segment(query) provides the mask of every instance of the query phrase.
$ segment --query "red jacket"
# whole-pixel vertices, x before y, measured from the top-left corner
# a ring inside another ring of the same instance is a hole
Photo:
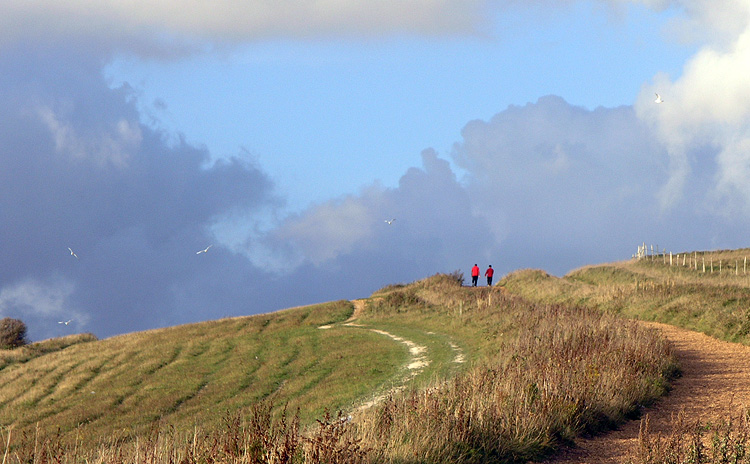
[[[480,272],[480,270],[478,266],[474,266],[472,269],[471,273],[472,277],[479,276]]]
[[[494,271],[493,268],[488,268],[486,271],[485,276],[488,277],[492,277],[494,275]]]

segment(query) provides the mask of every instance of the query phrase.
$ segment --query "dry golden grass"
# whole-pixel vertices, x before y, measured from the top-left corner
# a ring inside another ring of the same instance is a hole
[[[633,318],[663,322],[702,332],[724,340],[749,344],[750,337],[750,267],[744,274],[744,256],[750,256],[750,250],[743,250],[696,253],[699,260],[713,261],[716,267],[713,274],[708,267],[705,273],[700,265],[698,270],[673,258],[673,265],[669,266],[669,258],[656,257],[587,267],[572,272],[563,278],[549,277],[538,271],[520,271],[507,276],[502,283],[511,291],[533,301],[583,305]],[[730,269],[724,263],[721,274],[718,269],[719,262],[731,262]],[[740,267],[735,270],[735,262]]]
[[[409,313],[425,311],[433,304],[438,304],[454,325],[463,328],[456,333],[473,333],[474,337],[464,337],[464,343],[484,350],[471,368],[446,382],[439,382],[423,390],[412,390],[409,394],[390,398],[380,406],[369,411],[356,423],[364,444],[374,449],[380,462],[523,462],[549,454],[576,435],[605,429],[639,413],[641,407],[664,393],[669,379],[678,369],[668,345],[651,331],[638,328],[635,324],[601,312],[573,306],[532,303],[524,299],[504,294],[500,288],[465,289],[454,287],[440,276],[406,288],[379,295],[382,299],[370,309],[376,317],[409,320]]]
[[[664,434],[650,432],[648,416],[642,420],[639,438],[639,449],[636,457],[627,464],[652,464],[675,463],[706,464],[750,464],[750,420],[746,413],[741,415],[728,415],[726,419],[717,423],[701,423],[687,418],[684,414],[680,414],[675,419],[671,431]]]
[[[31,438],[24,433],[19,445],[10,448],[13,437],[12,429],[0,435],[3,464],[46,463],[65,464],[85,463],[89,464],[164,463],[196,464],[205,463],[259,464],[263,463],[284,464],[303,463],[356,464],[365,463],[370,451],[360,445],[360,441],[352,437],[345,421],[340,415],[334,417],[326,412],[314,427],[302,432],[297,414],[290,417],[285,409],[276,415],[272,414],[273,404],[261,402],[253,405],[245,417],[237,413],[225,415],[220,426],[207,431],[197,427],[183,432],[171,426],[156,424],[145,434],[133,440],[117,435],[110,436],[96,448],[84,447],[79,434],[74,442],[65,439],[61,434],[41,435],[37,432]]]
[[[750,254],[750,249],[702,252],[674,253],[670,264],[669,255],[587,267],[572,272],[563,278],[542,277],[537,273],[520,272],[509,276],[504,283],[517,292],[535,301],[584,304],[602,311],[647,320],[663,322],[698,331],[728,341],[750,345],[750,266],[746,267],[746,261]],[[640,435],[641,449],[635,464],[658,463],[750,463],[750,432],[747,415],[731,417],[720,423],[700,423],[684,416],[677,418],[673,431],[668,434],[657,434],[650,431],[645,420]]]

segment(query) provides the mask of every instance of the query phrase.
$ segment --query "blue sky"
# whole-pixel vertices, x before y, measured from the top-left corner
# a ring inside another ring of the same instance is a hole
[[[26,320],[32,340],[87,330],[103,337],[131,331],[268,311],[324,301],[365,297],[384,285],[490,264],[502,275],[523,268],[540,268],[558,276],[586,264],[628,259],[643,241],[671,251],[746,247],[750,213],[750,0],[602,0],[598,1],[424,0],[264,2],[260,0],[174,1],[9,0],[0,15],[0,239],[5,249],[0,268],[0,316]],[[653,102],[657,91],[666,102]]]
[[[668,36],[664,27],[679,13],[675,7],[657,13],[641,5],[629,5],[616,9],[592,2],[578,2],[566,7],[525,9],[517,6],[487,13],[495,18],[483,35],[425,37],[408,34],[379,37],[316,38],[312,40],[272,39],[240,45],[218,53],[204,53],[168,62],[129,55],[116,58],[105,71],[115,87],[125,82],[136,88],[145,115],[155,115],[160,126],[182,134],[192,143],[206,146],[214,156],[249,155],[256,158],[286,194],[290,208],[297,210],[335,196],[353,192],[374,180],[393,187],[407,168],[419,164],[419,153],[428,146],[445,155],[460,138],[460,129],[471,119],[486,119],[510,105],[522,105],[549,94],[561,95],[571,104],[587,107],[631,105],[641,86],[660,71],[677,77],[696,45]]]

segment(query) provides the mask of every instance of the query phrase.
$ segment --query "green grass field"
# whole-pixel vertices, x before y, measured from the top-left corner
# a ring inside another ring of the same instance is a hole
[[[216,462],[217,456],[228,462],[321,462],[320,449],[336,450],[342,455],[327,462],[523,462],[549,455],[581,433],[595,433],[638,415],[640,408],[666,392],[678,366],[668,346],[654,332],[639,328],[629,318],[657,320],[699,330],[721,338],[746,343],[750,327],[750,279],[741,267],[746,250],[693,254],[714,264],[714,273],[683,264],[669,266],[665,257],[590,266],[558,279],[536,270],[521,270],[504,277],[496,287],[462,288],[454,275],[438,275],[410,284],[389,286],[368,297],[356,320],[346,323],[355,310],[351,301],[340,301],[254,316],[242,317],[129,334],[102,340],[84,336],[48,341],[0,354],[0,433],[7,462],[41,462],[43,452],[65,456],[56,462],[112,462],[112,456],[126,456],[122,462],[138,462],[145,449],[161,450],[151,462]],[[288,460],[269,459],[271,450],[285,450]],[[234,436],[231,454],[222,444]],[[355,417],[338,422],[337,412]]]
[[[320,325],[344,321],[352,312],[352,304],[344,301],[289,310],[267,315],[229,319],[118,336],[105,340],[80,343],[21,362],[10,362],[0,372],[0,422],[6,426],[13,425],[17,432],[33,430],[73,432],[92,443],[113,434],[136,436],[145,432],[155,423],[163,422],[184,428],[217,426],[227,412],[245,408],[259,400],[272,400],[293,410],[300,408],[301,420],[311,422],[327,409],[344,409],[388,382],[405,361],[407,354],[401,347],[374,333],[362,330],[319,330]]]

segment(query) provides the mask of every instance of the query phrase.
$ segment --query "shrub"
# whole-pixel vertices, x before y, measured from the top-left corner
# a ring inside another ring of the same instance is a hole
[[[23,321],[6,317],[0,320],[0,349],[11,349],[26,345],[28,342],[26,339],[27,327]]]
[[[464,280],[464,276],[463,272],[459,270],[456,270],[451,273],[447,275],[455,280],[458,284],[459,286],[463,286]]]

